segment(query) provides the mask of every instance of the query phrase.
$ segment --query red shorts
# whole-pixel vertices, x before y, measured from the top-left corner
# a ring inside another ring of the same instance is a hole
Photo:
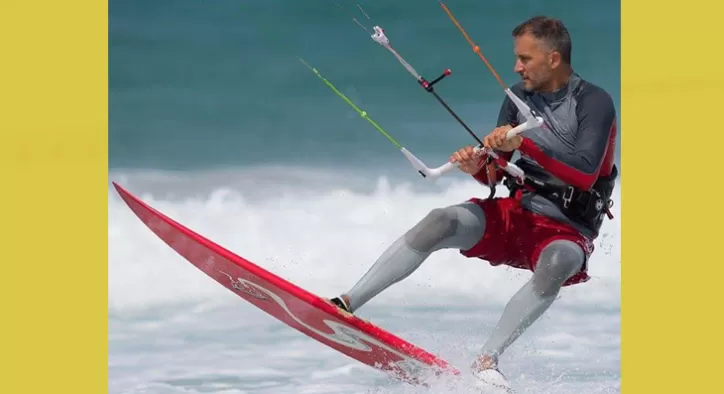
[[[594,249],[593,241],[568,225],[522,208],[518,198],[509,197],[486,200],[475,198],[469,200],[479,205],[484,210],[486,222],[486,228],[482,239],[470,249],[460,251],[465,257],[478,258],[488,261],[492,266],[505,265],[512,267],[534,271],[539,255],[545,246],[556,240],[569,240],[579,245],[585,253],[586,259],[580,272],[568,279],[563,286],[586,282],[591,278],[587,274],[587,262]]]

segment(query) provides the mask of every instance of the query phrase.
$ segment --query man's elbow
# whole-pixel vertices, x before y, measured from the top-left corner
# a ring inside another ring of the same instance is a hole
[[[584,190],[589,190],[595,183],[597,181],[600,170],[600,162],[596,163],[593,162],[588,158],[580,156],[572,160],[567,164],[559,167],[556,172],[561,180],[577,188]]]

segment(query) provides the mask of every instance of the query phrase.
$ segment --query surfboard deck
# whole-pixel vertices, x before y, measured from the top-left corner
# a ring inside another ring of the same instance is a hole
[[[243,299],[289,326],[318,341],[350,357],[408,383],[425,385],[424,378],[446,374],[460,375],[460,371],[442,359],[368,322],[338,308],[327,299],[318,296],[272,273],[237,255],[177,222],[150,206],[115,182],[112,183],[123,200],[141,221],[157,236],[180,255],[207,275]]]

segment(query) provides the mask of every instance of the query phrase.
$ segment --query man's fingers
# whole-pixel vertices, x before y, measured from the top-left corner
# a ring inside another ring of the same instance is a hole
[[[495,136],[496,142],[498,146],[501,146],[506,142],[505,137],[506,132],[505,129],[499,129],[495,134]]]
[[[484,137],[483,142],[483,146],[488,149],[492,149],[491,144],[491,135],[488,135]]]
[[[461,154],[462,160],[466,162],[467,165],[471,160],[472,159],[470,155],[467,151],[462,151]]]

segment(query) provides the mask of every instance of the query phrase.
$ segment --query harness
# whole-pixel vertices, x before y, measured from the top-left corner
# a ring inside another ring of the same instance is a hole
[[[589,228],[599,229],[605,216],[613,220],[613,215],[611,211],[613,204],[611,197],[618,174],[618,169],[614,163],[611,175],[599,177],[595,184],[588,190],[583,190],[570,185],[543,181],[539,178],[530,175],[529,170],[524,178],[513,177],[506,174],[502,182],[510,191],[510,197],[520,192],[530,192],[541,196],[554,203],[566,217],[573,221]]]

